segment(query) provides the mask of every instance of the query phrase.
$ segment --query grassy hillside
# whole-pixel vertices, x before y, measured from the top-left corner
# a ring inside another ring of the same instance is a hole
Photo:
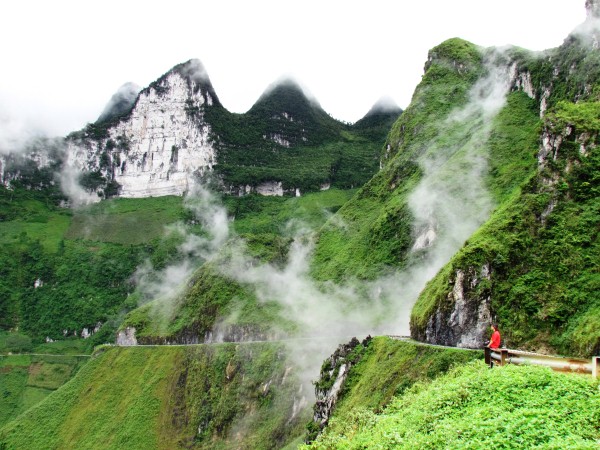
[[[158,299],[132,311],[125,318],[120,328],[135,327],[139,342],[159,343],[171,340],[190,341],[202,340],[214,327],[216,320],[223,327],[240,338],[266,338],[276,328],[290,332],[294,330],[293,321],[280,317],[280,307],[274,302],[259,302],[253,292],[223,274],[215,266],[216,262],[208,262],[198,268],[188,281],[186,290],[174,299]],[[247,253],[259,263],[283,264],[286,260],[293,234],[298,230],[318,228],[351,197],[354,191],[331,190],[312,193],[298,198],[288,197],[266,197],[255,195],[240,197],[227,197],[223,199],[229,215],[234,218],[232,228],[245,243]],[[227,254],[227,246],[222,253]]]
[[[189,448],[204,449],[246,448],[251,449],[279,448],[302,433],[308,410],[302,406],[302,394],[294,374],[287,367],[283,348],[277,344],[213,345],[214,346],[106,349],[83,367],[73,379],[38,405],[0,430],[0,447],[7,449],[83,448],[112,449],[130,448],[161,449]]]
[[[24,412],[40,402],[74,376],[88,358],[84,356],[54,355],[0,355],[0,410],[0,428]]]
[[[600,306],[600,276],[597,263],[600,259],[597,225],[600,221],[600,206],[598,193],[600,114],[597,90],[600,82],[600,55],[577,37],[571,35],[560,48],[549,51],[545,59],[526,58],[518,61],[530,70],[538,94],[546,86],[551,86],[547,112],[538,126],[532,112],[511,106],[508,116],[501,115],[497,118],[500,134],[492,136],[490,143],[495,152],[506,153],[514,162],[508,165],[504,161],[489,173],[509,187],[498,198],[501,202],[487,223],[470,238],[463,248],[424,290],[412,313],[411,325],[414,337],[452,344],[447,332],[436,334],[431,330],[446,328],[455,306],[451,293],[459,283],[460,273],[467,277],[460,288],[471,311],[488,302],[494,320],[499,321],[507,346],[585,356],[597,354],[600,350],[600,330],[597,319]],[[510,155],[516,147],[528,150],[522,161]],[[488,275],[482,278],[482,267]]]
[[[537,448],[544,449],[563,448],[596,449],[600,438],[600,395],[597,381],[592,382],[588,377],[556,373],[546,368],[508,366],[491,370],[481,362],[474,362],[457,368],[433,381],[417,383],[393,399],[387,408],[376,414],[367,408],[357,408],[347,414],[334,417],[325,433],[313,444],[302,448],[325,449],[343,448],[348,449],[378,448],[385,449],[430,449],[453,448],[478,449],[487,447],[500,448]]]
[[[149,243],[154,239],[161,239],[165,233],[165,225],[183,220],[185,216],[185,211],[181,197],[166,196],[157,198],[137,199],[114,199],[98,203],[75,210],[69,228],[63,236],[67,239],[75,240],[79,239],[92,241],[109,242],[126,245],[136,245]]]
[[[347,357],[336,361],[336,366],[332,368],[332,360],[326,360],[321,369],[320,378],[314,383],[318,392],[326,392],[333,384],[339,372],[341,364],[351,364],[347,377],[341,387],[330,421],[351,420],[357,410],[361,410],[379,413],[397,396],[402,394],[416,383],[429,381],[445,373],[452,368],[483,357],[481,352],[477,351],[435,347],[421,344],[413,341],[397,340],[382,336],[358,344]],[[308,441],[314,440],[322,427],[321,423],[312,421],[308,425]],[[314,411],[320,411],[316,406]]]
[[[381,274],[389,266],[402,268],[407,264],[412,238],[412,213],[408,205],[408,196],[423,175],[417,159],[428,150],[428,144],[441,133],[440,126],[453,108],[459,107],[467,102],[469,89],[482,73],[482,54],[476,46],[460,39],[451,39],[433,49],[422,81],[416,89],[411,104],[402,114],[391,130],[387,140],[389,147],[387,157],[391,161],[368,182],[338,213],[342,228],[331,222],[321,230],[315,254],[314,274],[317,279],[331,279],[339,281],[347,277],[373,278]],[[469,129],[452,129],[441,144],[464,141]]]
[[[358,408],[366,408],[373,411],[380,411],[390,402],[393,397],[401,394],[415,383],[430,380],[446,372],[451,368],[483,357],[480,351],[432,347],[414,342],[396,340],[386,337],[376,337],[371,342],[362,352],[360,362],[353,367],[343,388],[342,397],[336,406],[335,416],[344,416],[349,415]]]

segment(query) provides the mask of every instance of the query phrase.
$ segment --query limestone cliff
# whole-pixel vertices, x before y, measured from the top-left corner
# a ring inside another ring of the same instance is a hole
[[[95,172],[118,184],[118,195],[125,197],[141,197],[171,195],[181,195],[192,188],[197,176],[209,171],[215,163],[216,156],[210,137],[210,125],[203,120],[203,110],[218,102],[205,71],[198,60],[192,60],[176,67],[140,93],[129,113],[112,124],[106,124],[103,130],[96,126],[88,127],[84,132],[71,135],[67,140],[65,164],[84,172]]]

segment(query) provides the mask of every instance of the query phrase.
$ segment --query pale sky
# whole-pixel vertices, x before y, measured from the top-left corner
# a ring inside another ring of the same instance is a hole
[[[124,83],[130,81],[144,87],[174,66],[191,58],[197,58],[204,64],[222,104],[232,112],[246,112],[270,83],[285,75],[291,75],[309,89],[327,112],[337,119],[353,122],[361,118],[380,97],[389,96],[405,109],[423,72],[428,50],[448,38],[461,37],[482,46],[513,44],[535,51],[559,46],[569,32],[585,19],[585,0],[360,0],[304,0],[300,1],[272,0],[185,0],[151,1],[106,0],[91,2],[79,0],[19,0],[3,2],[0,23],[1,60],[0,85],[0,127],[26,128],[36,126],[49,133],[63,135],[96,119],[114,92]]]

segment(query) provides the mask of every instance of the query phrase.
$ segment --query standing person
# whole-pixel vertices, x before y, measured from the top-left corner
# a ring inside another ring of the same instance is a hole
[[[498,325],[495,323],[491,325],[491,327],[493,331],[491,338],[487,346],[488,347],[492,350],[498,349],[500,347],[501,343],[501,337],[500,333],[498,329]],[[494,367],[493,366],[493,360],[490,356],[490,368]]]

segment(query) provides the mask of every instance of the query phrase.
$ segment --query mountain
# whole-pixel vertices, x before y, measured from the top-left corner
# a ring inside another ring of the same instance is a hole
[[[356,128],[369,128],[377,123],[378,124],[382,123],[389,124],[389,128],[402,112],[402,110],[390,97],[383,97],[378,100],[364,116],[353,125]]]
[[[97,120],[98,123],[114,121],[115,119],[128,113],[133,107],[136,99],[141,88],[134,83],[128,82],[121,86],[112,97]]]
[[[329,186],[348,187],[363,184],[377,171],[379,148],[387,131],[381,124],[386,118],[377,119],[368,127],[370,134],[358,133],[332,118],[292,80],[281,80],[268,88],[246,114],[232,114],[222,106],[203,66],[198,60],[191,60],[175,67],[144,89],[134,98],[135,88],[126,84],[111,100],[98,120],[84,129],[67,136],[64,165],[83,173],[83,188],[102,197],[116,196],[133,198],[167,195],[180,195],[191,190],[199,178],[211,176],[224,192],[238,194],[256,192],[268,195],[297,195]]]
[[[269,87],[247,113],[252,119],[260,124],[262,135],[277,136],[274,140],[289,148],[294,146],[312,144],[319,144],[329,141],[339,140],[342,127],[341,123],[329,116],[320,106],[314,98],[309,98],[300,85],[292,79],[282,79]]]
[[[90,191],[100,191],[103,196],[119,195],[125,197],[139,197],[181,194],[189,189],[195,173],[201,174],[211,169],[216,162],[215,150],[210,139],[210,128],[203,125],[201,108],[221,107],[203,66],[198,60],[191,60],[175,67],[139,93],[131,110],[109,121],[100,121],[89,125],[82,131],[67,136],[65,164],[76,168],[85,174],[95,174],[96,183],[85,186]]]
[[[398,270],[407,277],[404,290],[397,292],[397,299],[411,309],[410,332],[414,338],[431,343],[476,348],[485,344],[489,322],[498,320],[507,346],[586,356],[597,353],[600,347],[598,328],[598,281],[596,263],[600,256],[597,240],[598,204],[597,192],[598,104],[597,87],[600,80],[597,18],[592,7],[588,19],[569,36],[561,47],[537,54],[517,48],[482,49],[459,39],[450,39],[430,51],[424,77],[417,88],[411,104],[394,125],[387,139],[384,168],[337,212],[345,227],[325,226],[320,233],[312,274],[324,280],[369,279]]]
[[[60,354],[42,364],[30,355],[12,355],[1,363],[0,448],[42,447],[275,448],[300,445],[316,389],[310,438],[325,430],[313,448],[385,446],[479,447],[482,441],[590,448],[598,441],[598,382],[529,367],[510,367],[491,371],[479,360],[490,322],[498,321],[505,346],[588,358],[599,351],[598,226],[600,219],[598,161],[600,61],[597,0],[587,1],[588,19],[557,48],[538,53],[519,48],[484,48],[455,37],[431,49],[410,106],[394,120],[380,104],[353,126],[333,121],[297,83],[285,80],[272,86],[245,115],[225,111],[199,62],[188,62],[176,67],[142,91],[129,111],[67,137],[68,152],[34,162],[15,161],[6,186],[0,186],[0,327],[0,351]],[[65,166],[62,161],[80,161],[86,172],[79,182],[93,195],[140,195],[144,198],[112,198],[80,208],[67,208],[56,196],[52,172]],[[191,189],[181,157],[191,164],[191,157],[179,149],[182,133],[196,133],[193,156],[212,154],[211,167],[199,163],[196,169],[218,188],[213,193],[198,189],[194,195],[145,197],[157,193]],[[60,363],[67,349],[95,353],[84,367]],[[420,342],[383,336],[351,341],[327,357],[349,334],[410,335]],[[50,379],[55,393],[37,390]],[[172,169],[158,164],[166,154]],[[187,344],[155,347],[134,344]],[[260,191],[288,196],[253,195]]]

